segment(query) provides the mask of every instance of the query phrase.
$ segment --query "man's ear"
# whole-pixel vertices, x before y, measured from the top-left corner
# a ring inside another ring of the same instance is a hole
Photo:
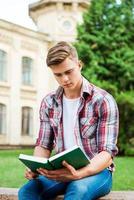
[[[82,70],[83,64],[83,63],[80,59],[78,62],[80,70]]]

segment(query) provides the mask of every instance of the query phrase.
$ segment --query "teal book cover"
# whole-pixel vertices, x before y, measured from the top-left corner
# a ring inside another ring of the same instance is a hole
[[[53,156],[48,159],[46,158],[39,157],[22,154],[19,155],[19,160],[35,173],[38,168],[44,168],[48,170],[52,170],[59,169],[63,167],[62,163],[64,160],[71,165],[76,169],[82,168],[83,167],[90,163],[89,159],[85,153],[80,147],[76,145],[71,148]]]
[[[71,165],[76,169],[82,168],[83,167],[90,163],[89,159],[84,152],[79,146],[75,146],[58,154],[50,158],[49,157],[49,162],[50,162],[54,169],[58,169],[63,167],[62,163],[64,160]]]
[[[36,170],[40,168],[44,168],[50,170],[52,170],[53,169],[51,165],[48,161],[48,159],[40,157],[33,156],[22,154],[19,155],[19,160],[27,167],[30,169],[32,170],[30,171],[36,172]]]

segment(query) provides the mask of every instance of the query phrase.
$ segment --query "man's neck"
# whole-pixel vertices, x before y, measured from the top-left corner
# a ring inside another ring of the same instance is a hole
[[[80,97],[81,93],[82,82],[82,78],[81,81],[79,81],[77,85],[74,89],[70,90],[64,90],[64,94],[67,98],[72,99],[74,99]]]
[[[75,99],[79,97],[80,97],[80,93],[75,93],[75,94],[72,92],[73,93],[69,92],[69,94],[64,92],[64,96],[65,94],[66,98],[71,99]]]

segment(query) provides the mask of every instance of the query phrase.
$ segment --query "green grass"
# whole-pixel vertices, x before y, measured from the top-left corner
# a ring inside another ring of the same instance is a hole
[[[28,154],[32,154],[32,150],[28,150],[27,149],[23,150],[1,150],[0,153],[0,187],[19,187],[26,182],[26,179],[24,177],[25,166],[18,160],[18,157],[20,153]]]
[[[134,157],[117,157],[115,160],[116,169],[113,175],[113,190],[134,190]]]
[[[24,178],[24,174],[25,168],[23,164],[18,160],[18,157],[20,153],[28,154],[32,154],[32,150],[24,149],[22,150],[1,150],[0,153],[0,187],[19,187],[23,185],[27,180]],[[133,174],[134,166],[134,158],[132,157],[118,157],[115,159],[116,169],[116,170],[113,175],[113,190],[134,190],[134,178]]]

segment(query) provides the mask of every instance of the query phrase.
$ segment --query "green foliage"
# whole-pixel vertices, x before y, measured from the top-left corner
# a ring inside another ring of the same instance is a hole
[[[118,145],[120,150],[120,153],[128,155],[134,155],[134,92],[127,92],[123,93],[123,92],[119,94],[116,99],[117,99],[120,115],[120,132],[119,136],[120,136],[118,141]]]
[[[76,46],[81,60],[84,62],[86,67],[83,70],[84,75],[90,79],[90,80],[95,79],[104,80],[109,82],[117,87],[119,91],[132,90],[134,87],[134,66],[133,68],[134,61],[134,44],[133,46],[134,38],[134,16],[132,10],[132,6],[133,6],[131,1],[124,1],[120,4],[116,4],[116,0],[103,0],[95,1],[97,0],[92,0],[88,10],[84,14],[83,19],[84,23],[82,25],[78,25],[78,34]]]
[[[129,119],[134,119],[134,114],[133,110],[134,106],[132,102],[134,100],[132,91],[134,91],[134,0],[120,0],[120,2],[115,0],[103,0],[95,1],[97,0],[92,0],[88,10],[84,13],[83,18],[83,24],[77,26],[78,33],[77,36],[77,40],[75,44],[80,58],[84,64],[83,71],[83,75],[91,82],[105,89],[109,92],[115,97],[117,97],[117,101],[119,105],[121,126],[120,124],[120,132],[119,145],[122,154],[129,151],[124,149],[132,145],[128,139],[134,138],[134,123]],[[123,112],[125,108],[125,113]],[[127,141],[125,142],[126,137]]]

